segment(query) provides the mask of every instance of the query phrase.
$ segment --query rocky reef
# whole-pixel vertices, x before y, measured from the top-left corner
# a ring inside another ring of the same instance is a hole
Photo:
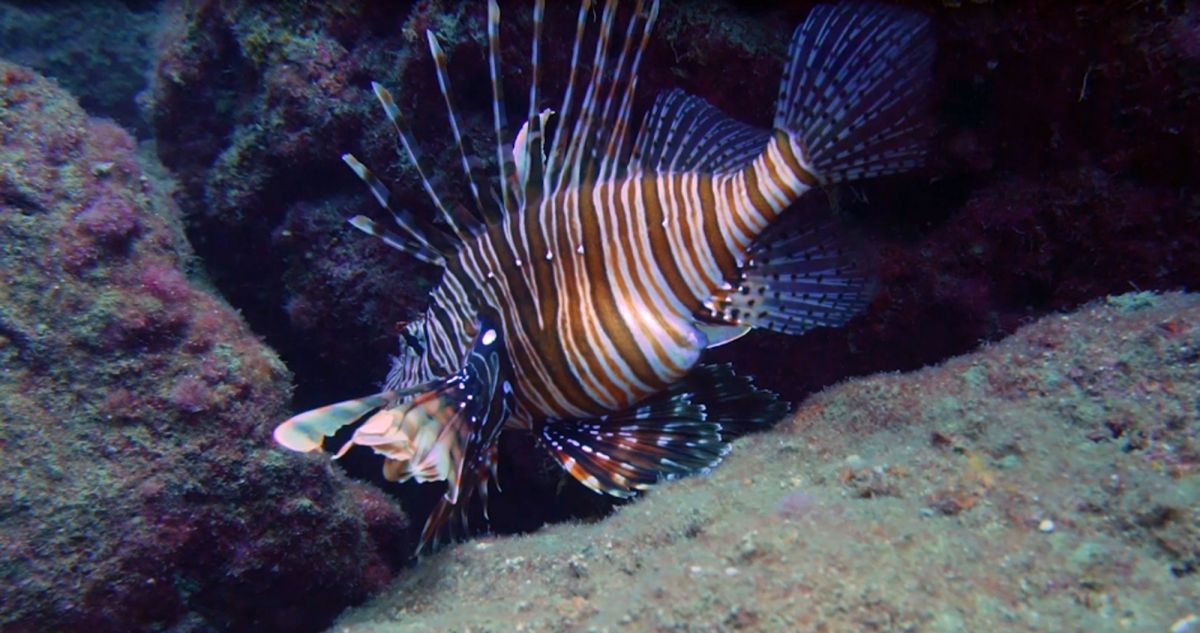
[[[423,308],[421,288],[436,281],[436,274],[390,256],[368,240],[354,239],[343,219],[347,211],[362,209],[361,189],[337,157],[349,150],[374,158],[381,171],[391,163],[393,141],[382,127],[368,84],[373,76],[399,77],[410,45],[397,28],[405,7],[388,3],[265,4],[253,2],[204,1],[169,10],[152,89],[152,118],[160,156],[181,182],[181,202],[188,214],[190,235],[218,287],[298,372],[298,405],[324,403],[306,396],[314,391],[357,394],[382,377],[393,341],[393,323],[410,319]],[[244,248],[224,248],[233,241]]]
[[[160,3],[150,0],[99,0],[56,2],[20,2],[0,1],[0,57],[27,67],[56,80],[76,97],[88,113],[112,119],[141,139],[150,135],[150,127],[139,106],[139,100],[148,86],[156,50]]]
[[[390,579],[406,550],[406,517],[395,503],[373,487],[352,483],[324,460],[300,458],[274,450],[269,431],[288,411],[290,372],[203,279],[184,237],[168,182],[157,179],[152,158],[137,155],[133,138],[111,121],[88,117],[62,88],[24,67],[0,61],[0,445],[9,462],[0,479],[0,627],[4,631],[311,630]]]
[[[1074,313],[1048,316],[995,345],[920,371],[856,379],[817,393],[776,429],[737,441],[729,458],[712,475],[671,482],[597,523],[555,525],[528,536],[476,539],[429,558],[365,606],[348,611],[330,630],[338,633],[430,631],[654,631],[677,630],[824,631],[1191,631],[1197,624],[1196,566],[1200,555],[1200,488],[1200,296],[1135,293],[1101,300]]]

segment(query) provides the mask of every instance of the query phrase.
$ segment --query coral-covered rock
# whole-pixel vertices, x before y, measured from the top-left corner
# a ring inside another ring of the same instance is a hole
[[[343,633],[494,629],[530,631],[593,630],[625,631],[712,630],[865,632],[869,631],[1180,631],[1194,625],[1200,532],[1200,295],[1136,293],[1098,301],[1074,313],[1045,317],[995,345],[924,370],[855,379],[818,393],[777,429],[738,440],[726,461],[710,475],[663,484],[599,523],[557,525],[527,536],[494,538],[455,546],[427,560],[365,606],[348,611],[332,629]]]
[[[63,90],[25,68],[0,62],[0,376],[0,445],[9,463],[0,478],[0,628],[9,631],[258,630],[315,630],[346,605],[386,582],[409,547],[403,540],[406,519],[396,504],[377,491],[350,483],[324,460],[296,456],[274,449],[269,430],[286,414],[290,373],[229,306],[183,272],[191,251],[175,227],[178,211],[134,155],[131,137],[110,122],[88,118]]]
[[[356,198],[338,197],[326,200],[300,202],[290,207],[272,237],[270,253],[289,265],[282,275],[286,328],[294,335],[280,342],[280,350],[292,359],[290,368],[312,380],[333,380],[338,387],[363,393],[383,377],[382,369],[367,379],[357,374],[358,382],[331,376],[353,359],[379,359],[381,354],[394,351],[398,326],[423,313],[437,272],[426,266],[388,264],[399,261],[397,254],[378,240],[362,239],[362,233],[348,231],[343,212],[361,202]],[[307,393],[297,395],[298,406],[327,404]],[[313,383],[307,381],[301,384],[305,389]]]
[[[323,403],[328,398],[354,395],[382,377],[394,347],[392,326],[415,315],[423,288],[437,279],[413,262],[355,237],[343,218],[349,212],[369,212],[371,201],[337,157],[349,150],[371,159],[382,173],[392,160],[394,141],[382,122],[368,85],[371,78],[394,82],[406,71],[408,44],[399,26],[407,6],[379,3],[266,4],[231,0],[209,0],[178,6],[169,15],[153,84],[153,116],[160,156],[181,182],[182,201],[189,216],[189,232],[215,283],[298,372],[299,405]]]

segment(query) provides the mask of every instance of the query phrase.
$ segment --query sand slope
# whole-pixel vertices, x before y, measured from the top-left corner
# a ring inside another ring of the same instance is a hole
[[[1138,293],[1091,304],[1074,314],[1049,316],[996,345],[919,372],[873,376],[833,387],[801,404],[794,417],[773,431],[742,440],[714,474],[665,485],[596,524],[555,526],[526,537],[476,539],[429,557],[373,602],[342,615],[333,632],[487,631],[1198,631],[1187,616],[1200,610],[1200,575],[1194,573],[1200,551],[1197,402],[1200,391],[1200,296]]]

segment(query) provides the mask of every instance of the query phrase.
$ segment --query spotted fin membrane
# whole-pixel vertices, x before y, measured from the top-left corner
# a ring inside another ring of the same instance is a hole
[[[771,392],[754,387],[749,378],[736,375],[729,365],[702,365],[666,391],[630,409],[595,419],[557,419],[544,421],[539,431],[540,439],[567,472],[594,491],[620,497],[629,497],[661,481],[709,471],[719,463],[729,451],[731,442],[745,433],[767,427],[787,413],[788,405]]]

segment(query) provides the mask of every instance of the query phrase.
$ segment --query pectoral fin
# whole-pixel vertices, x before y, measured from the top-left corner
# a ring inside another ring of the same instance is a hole
[[[276,442],[284,447],[297,452],[309,452],[321,450],[324,438],[334,435],[340,429],[357,421],[373,410],[385,406],[394,395],[390,391],[345,401],[313,409],[292,417],[275,428],[273,436]]]
[[[594,419],[562,419],[546,421],[540,430],[541,442],[570,474],[593,491],[619,497],[630,497],[660,481],[708,471],[722,460],[733,440],[744,433],[767,427],[787,412],[788,407],[772,393],[755,387],[747,378],[736,376],[729,367],[708,365],[699,367],[666,391],[626,410]]]

